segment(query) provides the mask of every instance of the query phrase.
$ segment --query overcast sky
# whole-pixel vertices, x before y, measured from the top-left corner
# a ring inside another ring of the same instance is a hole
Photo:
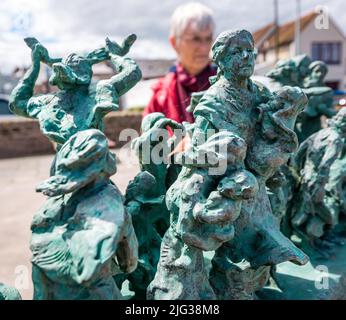
[[[48,49],[52,56],[62,56],[74,51],[80,52],[94,49],[102,45],[106,35],[118,41],[130,33],[137,33],[138,39],[131,51],[131,56],[143,58],[174,58],[174,53],[168,44],[169,22],[170,16],[176,6],[187,1],[177,0],[77,0],[0,0],[0,71],[7,72],[12,69],[14,65],[27,65],[30,61],[30,52],[22,40],[26,36],[36,36]],[[206,1],[200,0],[214,11],[218,33],[223,30],[241,27],[253,31],[273,20],[273,0],[228,0]],[[346,19],[345,0],[301,0],[302,14],[315,9],[319,5],[326,6],[331,15],[346,34]],[[279,0],[279,21],[283,22],[294,18],[296,9],[294,1]]]

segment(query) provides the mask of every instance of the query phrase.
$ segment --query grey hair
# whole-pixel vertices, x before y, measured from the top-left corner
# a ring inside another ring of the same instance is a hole
[[[178,6],[173,13],[171,19],[171,24],[170,35],[176,38],[180,37],[190,23],[195,23],[195,25],[198,30],[202,30],[210,27],[214,31],[215,26],[213,14],[212,10],[206,6],[198,2],[189,2],[189,3]]]

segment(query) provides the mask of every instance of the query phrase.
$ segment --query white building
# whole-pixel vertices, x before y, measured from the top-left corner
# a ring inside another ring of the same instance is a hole
[[[301,53],[307,54],[314,60],[321,60],[327,63],[329,71],[326,77],[326,84],[334,89],[346,90],[346,40],[345,35],[335,22],[331,16],[328,16],[328,28],[325,29],[317,28],[316,20],[320,17],[318,13],[312,12],[300,18],[300,41]],[[275,65],[277,54],[279,59],[283,59],[295,56],[295,21],[290,21],[278,27],[278,35],[276,39],[275,27],[273,23],[269,24],[254,32],[253,33],[255,44],[258,50],[258,56],[256,73],[262,75]],[[278,47],[276,50],[276,43],[278,43]]]

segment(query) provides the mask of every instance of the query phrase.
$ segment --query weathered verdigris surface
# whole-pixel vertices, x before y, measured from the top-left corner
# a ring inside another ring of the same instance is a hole
[[[311,63],[311,59],[307,55],[303,54],[304,55],[299,55],[292,58],[278,61],[274,68],[265,75],[270,78],[272,85],[268,86],[270,90],[276,85],[279,87],[287,85],[292,86],[297,86],[301,87],[304,82],[305,78],[309,76],[309,67]]]
[[[0,283],[0,301],[3,300],[22,300],[21,296],[17,289],[7,286],[2,283]]]
[[[325,86],[324,79],[328,70],[327,65],[321,61],[312,61],[307,55],[303,54],[292,58],[279,61],[271,71],[267,73],[267,78],[263,77],[254,77],[256,81],[266,84],[272,92],[276,92],[286,85],[290,85],[299,86],[307,96],[309,101],[307,106],[302,113],[299,114],[296,123],[295,129],[300,143],[322,128],[321,115],[329,118],[336,114],[333,108],[333,92],[331,88]],[[282,227],[286,234],[291,234],[289,218],[285,216],[300,179],[298,172],[288,164],[284,163],[276,174],[279,179],[276,179],[275,176],[267,181],[267,189],[274,214],[284,219]]]
[[[307,95],[309,99],[308,106],[298,119],[296,129],[299,141],[303,141],[311,135],[321,129],[321,115],[330,118],[336,114],[336,112],[333,107],[333,90],[325,85],[324,80],[325,76],[327,75],[328,69],[327,65],[321,61],[314,61],[309,64],[308,73],[303,82],[304,91]]]
[[[38,186],[36,190],[50,197],[34,217],[31,225],[32,235],[31,244],[33,269],[34,299],[119,299],[121,295],[112,277],[115,272],[131,272],[136,268],[137,260],[137,241],[131,221],[131,217],[123,205],[123,199],[119,190],[110,182],[109,177],[116,172],[116,163],[114,155],[109,152],[106,138],[102,132],[94,129],[79,132],[72,136],[63,146],[57,154],[54,170],[55,174]]]
[[[120,293],[112,277],[117,272],[129,273],[136,268],[138,246],[130,216],[123,204],[122,195],[109,179],[116,171],[116,158],[108,149],[107,139],[103,133],[103,118],[108,112],[117,110],[119,97],[134,86],[141,79],[141,72],[133,60],[123,57],[136,39],[135,35],[130,35],[121,46],[107,39],[105,47],[94,51],[85,56],[71,54],[65,59],[52,59],[45,48],[35,38],[26,38],[26,43],[32,50],[32,65],[12,93],[10,101],[10,109],[19,115],[38,119],[42,132],[57,144],[57,154],[51,168],[51,177],[37,187],[37,191],[42,192],[49,197],[47,201],[34,217],[31,227],[32,231],[31,247],[32,253],[34,292],[34,299],[120,299]],[[43,95],[33,96],[34,85],[37,79],[41,62],[51,65],[52,73],[49,82],[59,88],[59,92]],[[105,60],[110,60],[115,66],[118,73],[110,79],[99,81],[96,85],[96,90],[91,89],[92,65]]]
[[[13,91],[10,98],[10,108],[14,113],[39,120],[41,131],[60,147],[76,132],[92,128],[103,130],[102,118],[109,112],[119,110],[118,98],[134,86],[141,79],[141,72],[133,60],[121,56],[128,52],[136,37],[132,34],[124,41],[123,48],[107,38],[105,47],[91,52],[86,56],[82,56],[72,53],[64,59],[50,59],[47,49],[34,38],[28,38],[24,40],[32,50],[32,64],[30,68]],[[40,62],[50,65],[52,69],[52,74],[49,80],[50,84],[57,86],[60,90],[56,93],[34,96],[33,92],[40,68]],[[95,92],[90,87],[92,75],[92,65],[109,59],[114,65],[118,74],[107,80],[102,80],[97,83]]]
[[[328,71],[327,65],[321,61],[312,61],[306,54],[279,61],[271,71],[266,74],[267,78],[263,77],[255,77],[255,79],[267,85],[270,90],[274,92],[286,85],[293,86],[300,86],[309,99],[308,105],[305,109],[298,117],[296,124],[295,130],[298,136],[298,140],[302,142],[308,137],[322,128],[321,123],[321,116],[332,117],[335,113],[333,106],[333,90],[324,84],[324,79]]]
[[[251,34],[244,30],[224,32],[218,36],[212,48],[214,61],[218,67],[218,75],[212,80],[213,84],[204,94],[196,106],[192,107],[196,121],[193,130],[191,146],[181,158],[183,167],[176,181],[167,192],[166,202],[171,214],[171,225],[165,235],[162,243],[160,260],[155,278],[148,288],[148,299],[229,299],[252,298],[255,291],[264,285],[269,275],[270,266],[285,261],[292,261],[298,264],[306,264],[308,257],[280,232],[279,220],[273,215],[265,186],[266,182],[298,147],[297,137],[293,130],[296,118],[306,105],[307,98],[300,88],[283,87],[278,93],[272,94],[262,86],[254,84],[250,79],[254,69],[254,43]],[[216,250],[209,279],[203,264],[203,251]]]
[[[345,175],[343,167],[345,162],[344,135],[342,127],[343,117],[342,113],[328,122],[328,128],[322,129],[321,115],[331,119],[336,113],[333,107],[333,92],[331,88],[325,86],[324,79],[328,71],[327,65],[323,62],[317,61],[312,62],[306,54],[291,59],[280,61],[272,71],[267,74],[270,81],[261,81],[268,83],[270,89],[274,91],[287,84],[296,85],[302,88],[309,100],[307,107],[298,117],[295,129],[301,145],[298,151],[287,164],[283,165],[273,178],[269,179],[266,184],[273,212],[282,219],[282,230],[287,236],[292,238],[310,257],[314,264],[318,263],[331,267],[342,263],[343,256],[337,249],[337,245],[344,245],[345,241],[344,187]],[[292,299],[295,290],[304,290],[306,284],[313,286],[308,280],[315,271],[310,265],[300,269],[288,263],[284,263],[271,273],[282,290],[282,299]],[[327,276],[331,278],[335,276],[341,279],[336,291],[332,288],[322,291],[308,289],[310,293],[309,298],[324,298],[332,296],[338,297],[342,296],[345,289],[342,284],[344,277],[344,272],[339,269],[330,272],[335,273]],[[299,294],[295,296],[300,299],[305,296]],[[333,261],[328,261],[332,257]]]
[[[170,138],[166,127],[173,129],[183,129],[182,125],[170,119],[168,119],[161,113],[152,113],[143,118],[141,129],[142,135],[132,141],[132,148],[135,152],[140,162],[140,173],[130,182],[126,191],[125,202],[128,211],[131,215],[139,246],[139,253],[138,266],[136,270],[125,277],[121,275],[116,277],[117,283],[121,283],[127,278],[130,283],[129,288],[135,292],[134,299],[145,299],[147,287],[153,279],[156,272],[156,268],[160,255],[160,249],[162,237],[169,226],[169,212],[166,206],[165,197],[169,180],[168,182],[169,165],[166,160],[169,155],[174,138]],[[167,155],[163,154],[155,159],[155,155],[159,156],[155,149],[161,147],[167,149]],[[164,141],[159,141],[161,136]]]
[[[323,255],[327,255],[328,251],[332,245],[341,241],[333,231],[337,227],[345,214],[344,191],[345,171],[344,167],[345,159],[346,115],[346,109],[342,108],[328,123],[328,127],[319,131],[307,139],[302,143],[293,159],[292,165],[299,174],[298,186],[294,190],[294,196],[291,202],[287,218],[290,222],[294,232],[307,244],[311,245]]]

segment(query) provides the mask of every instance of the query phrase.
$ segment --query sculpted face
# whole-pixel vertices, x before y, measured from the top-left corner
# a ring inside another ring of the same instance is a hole
[[[254,70],[256,54],[254,49],[254,45],[252,36],[247,30],[241,30],[239,31],[232,32],[227,31],[220,34],[216,40],[212,48],[213,54],[213,59],[225,76],[226,78],[243,79],[249,78],[253,74]]]
[[[284,60],[278,62],[274,69],[270,70],[268,74],[271,78],[276,79],[288,85],[288,84],[293,85],[297,85],[299,82],[299,74],[298,70],[296,66],[292,60]]]
[[[324,79],[327,73],[327,69],[325,64],[322,62],[317,61],[317,62],[312,63],[310,68],[310,72],[307,77],[306,76],[305,83],[309,86],[322,86],[323,84]]]
[[[52,64],[52,74],[49,80],[50,84],[55,85],[62,89],[75,85],[86,85],[90,84],[91,79],[92,75],[92,71],[91,66],[88,60],[75,54],[70,54],[64,61]]]
[[[340,129],[345,136],[346,134],[346,108],[342,108],[334,117],[333,119],[336,126]]]
[[[311,76],[314,80],[315,79],[319,81],[322,81],[325,74],[325,72],[322,67],[318,66],[316,66],[311,72]]]
[[[233,71],[234,75],[243,78],[247,78],[251,76],[254,72],[255,58],[255,54],[253,44],[249,38],[245,37],[237,37],[231,42],[227,52],[230,58],[228,67],[230,67]]]

